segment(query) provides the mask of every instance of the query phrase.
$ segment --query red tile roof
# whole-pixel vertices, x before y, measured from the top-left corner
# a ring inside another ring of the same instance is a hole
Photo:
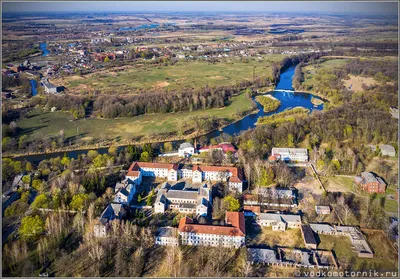
[[[256,205],[257,206],[249,205],[244,205],[243,207],[244,211],[251,211],[255,213],[260,213],[261,211],[261,210],[260,206]]]
[[[179,225],[178,230],[181,232],[191,232],[201,234],[229,235],[230,236],[245,236],[245,221],[243,212],[226,212],[226,221],[232,226],[219,226],[209,225],[193,224],[193,220],[187,217],[181,219]]]
[[[140,168],[158,168],[171,170],[172,169],[176,170],[178,169],[178,165],[176,164],[160,163],[142,162],[133,162],[128,170],[127,176],[137,176],[139,175],[138,170],[139,172]]]
[[[222,149],[224,153],[231,152],[236,152],[236,148],[230,143],[220,143],[222,144],[207,146],[203,147],[198,150],[201,151],[207,151],[211,149]]]

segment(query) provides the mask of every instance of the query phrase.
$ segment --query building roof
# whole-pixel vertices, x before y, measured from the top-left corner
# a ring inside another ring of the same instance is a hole
[[[183,217],[180,221],[178,229],[181,232],[189,232],[201,234],[228,235],[226,236],[245,236],[245,221],[243,212],[226,212],[226,218],[230,225],[231,226],[217,226],[211,225],[193,224],[193,220],[188,217]]]
[[[170,190],[166,193],[166,197],[169,199],[180,199],[193,200],[197,200],[198,194],[198,192],[196,191],[178,190]]]
[[[308,150],[304,148],[279,148],[276,147],[272,148],[272,154],[274,155],[283,153],[286,154],[296,155],[300,154],[302,155],[306,155],[308,154]]]
[[[244,211],[251,211],[255,213],[260,213],[261,211],[261,207],[258,205],[244,205],[243,207]]]
[[[321,210],[326,211],[324,210],[329,211],[330,211],[330,206],[317,205],[316,207],[315,205],[315,210],[317,211]]]
[[[364,183],[369,184],[367,183],[372,183],[376,182],[380,184],[386,184],[379,176],[375,176],[373,173],[369,172],[362,172],[361,175],[362,178]]]
[[[289,222],[301,222],[301,218],[300,215],[278,214],[280,213],[260,213],[259,216],[260,220],[271,220]]]
[[[123,208],[123,205],[119,203],[109,203],[106,208],[100,216],[100,221],[103,222],[107,222],[108,220],[112,220],[116,218],[120,218],[120,215]]]
[[[247,250],[248,260],[252,262],[263,263],[277,263],[281,262],[277,257],[275,250],[271,249],[248,248],[247,248]]]
[[[391,152],[395,153],[395,148],[393,146],[385,144],[380,144],[379,147],[382,150],[380,151],[384,151],[388,153],[393,153]]]
[[[301,225],[301,230],[303,233],[304,242],[307,244],[317,244],[317,242],[315,238],[314,233],[310,226],[308,225]]]
[[[177,235],[177,229],[172,227],[161,227],[157,229],[156,236],[163,237],[176,237]]]
[[[334,229],[330,224],[316,223],[310,223],[309,225],[312,230],[316,232],[331,233],[335,230]]]
[[[161,163],[141,162],[133,162],[128,170],[128,171],[127,175],[136,177],[139,176],[139,172],[140,168],[156,168],[172,170],[171,169],[177,170],[178,169],[178,165],[177,164]]]
[[[224,153],[231,152],[236,152],[236,148],[230,143],[221,143],[217,145],[206,146],[199,149],[199,151],[203,151],[205,152],[211,149],[219,149],[223,151]]]
[[[232,177],[236,177],[239,179],[241,179],[241,175],[242,176],[240,171],[239,168],[234,167],[216,166],[206,166],[200,165],[202,166],[196,165],[193,166],[193,171],[208,172],[227,172],[231,173],[231,180],[232,178]]]
[[[179,149],[194,148],[194,147],[191,143],[187,142],[185,142],[181,144],[180,145]]]

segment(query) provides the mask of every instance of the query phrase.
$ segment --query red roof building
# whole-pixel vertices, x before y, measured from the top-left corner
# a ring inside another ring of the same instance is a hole
[[[209,146],[206,146],[199,149],[199,152],[208,152],[211,150],[221,150],[225,153],[231,152],[234,153],[236,152],[236,148],[230,143],[221,143],[221,144]]]

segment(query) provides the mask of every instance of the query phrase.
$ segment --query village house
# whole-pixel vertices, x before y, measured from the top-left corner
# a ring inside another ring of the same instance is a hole
[[[158,191],[156,200],[154,206],[154,213],[164,213],[166,209],[170,209],[178,211],[184,214],[195,214],[199,216],[205,216],[208,214],[208,210],[211,206],[212,202],[211,190],[205,185],[202,187],[200,187],[196,190],[189,190],[185,189],[181,190],[172,190],[167,188],[169,187],[164,187]]]
[[[261,226],[272,227],[272,230],[277,231],[284,231],[289,228],[300,228],[301,224],[301,216],[299,215],[294,215],[275,213],[260,213],[258,217],[258,222]]]
[[[276,158],[280,160],[286,161],[290,161],[307,162],[308,160],[308,150],[303,148],[279,148],[273,147],[272,150],[271,155]]]
[[[363,191],[370,193],[385,193],[386,189],[386,184],[383,180],[383,179],[378,176],[376,176],[372,173],[368,172],[363,172],[362,171],[361,176],[356,176],[354,180],[355,184],[359,186]]]
[[[156,245],[169,246],[179,246],[178,231],[176,228],[170,227],[159,227],[156,233],[155,239],[155,243]]]
[[[117,203],[109,203],[106,208],[99,217],[98,224],[95,224],[94,229],[94,235],[97,237],[106,237],[108,232],[110,231],[111,226],[111,222],[114,220],[121,220],[126,214],[126,210],[123,204]]]
[[[221,143],[217,145],[206,146],[199,149],[199,153],[208,152],[209,152],[212,150],[220,150],[224,152],[222,153],[226,153],[225,154],[229,152],[232,153],[236,153],[236,149],[231,143],[227,142],[223,143]]]
[[[129,168],[126,176],[133,183],[140,186],[143,176],[167,178],[168,181],[177,181],[178,177],[183,178],[191,178],[193,183],[201,183],[205,181],[224,181],[228,182],[229,189],[232,191],[236,191],[240,193],[243,191],[243,181],[241,169],[234,167],[212,166],[204,166],[194,165],[192,169],[185,167],[179,168],[178,164],[159,163],[135,162]]]
[[[193,145],[190,143],[186,142],[181,144],[178,150],[178,155],[181,157],[187,157],[192,155],[195,154],[195,149]]]
[[[178,229],[179,233],[183,245],[196,245],[233,247],[238,248],[245,245],[245,220],[243,212],[228,212],[227,210],[225,220],[225,225],[221,226],[197,224],[194,224],[192,219],[188,217],[182,218],[180,221]]]
[[[315,210],[318,215],[329,215],[331,212],[331,210],[329,206],[324,206],[318,205],[320,206],[315,206]]]

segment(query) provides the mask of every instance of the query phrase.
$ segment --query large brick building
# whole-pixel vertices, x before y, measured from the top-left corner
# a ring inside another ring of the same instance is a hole
[[[386,183],[380,177],[376,176],[372,173],[368,172],[363,172],[362,171],[361,176],[356,176],[355,179],[355,183],[364,191],[370,193],[384,193],[386,189]]]

